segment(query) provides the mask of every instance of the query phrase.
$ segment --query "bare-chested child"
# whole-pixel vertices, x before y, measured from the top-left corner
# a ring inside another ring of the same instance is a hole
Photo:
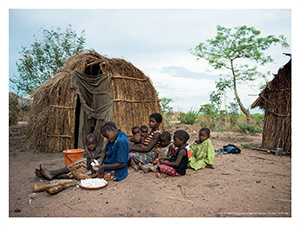
[[[141,148],[143,145],[143,137],[141,135],[141,130],[138,126],[134,126],[133,128],[132,126],[132,133],[133,137],[130,140],[130,142],[133,146],[138,147],[140,146]]]
[[[141,132],[141,135],[144,140],[145,136],[146,138],[148,134],[148,127],[144,125],[143,124],[140,128]]]
[[[97,139],[96,135],[91,133],[86,136],[86,138],[85,142],[86,148],[84,152],[84,157],[79,159],[67,166],[59,169],[57,170],[49,170],[45,168],[41,163],[40,165],[40,169],[36,169],[36,176],[43,177],[49,180],[51,180],[55,178],[58,179],[65,179],[74,178],[76,171],[76,175],[78,173],[86,175],[88,177],[95,177],[96,175],[92,168],[91,164],[94,160],[98,160],[97,161],[100,166],[103,162],[104,157],[105,159],[105,151],[97,147]]]

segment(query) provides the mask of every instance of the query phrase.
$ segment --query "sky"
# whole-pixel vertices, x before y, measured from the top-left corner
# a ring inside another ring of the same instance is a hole
[[[9,77],[17,75],[16,61],[20,57],[19,52],[22,46],[28,46],[35,41],[34,34],[38,40],[42,40],[41,33],[41,28],[52,29],[59,27],[66,29],[69,23],[79,35],[82,30],[86,30],[86,49],[93,49],[102,55],[112,58],[122,58],[130,62],[149,76],[159,94],[159,99],[164,97],[172,99],[170,106],[176,111],[198,110],[200,106],[209,102],[209,93],[215,89],[215,82],[223,72],[213,70],[205,60],[198,60],[188,51],[200,43],[215,36],[217,25],[233,28],[237,26],[252,26],[261,31],[262,36],[282,34],[287,37],[287,41],[291,45],[291,8],[259,9],[228,9],[174,8],[152,8],[124,9],[117,8],[99,9],[26,9],[12,6],[9,10]],[[260,91],[259,86],[264,81],[258,80],[250,84],[238,84],[238,92],[243,103],[247,109],[258,96]],[[279,45],[267,51],[275,61],[260,70],[264,72],[270,71],[275,75],[279,68],[289,61],[289,58],[281,53],[286,52],[291,53],[291,48],[283,49]],[[233,93],[229,93],[227,103],[232,101]],[[14,87],[10,83],[9,90],[14,92]],[[272,81],[272,75],[267,79]],[[250,111],[255,113],[258,109]]]

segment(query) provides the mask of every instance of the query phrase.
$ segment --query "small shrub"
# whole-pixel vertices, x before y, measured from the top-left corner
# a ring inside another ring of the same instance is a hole
[[[241,144],[242,147],[246,149],[251,149],[251,145],[247,144]]]
[[[16,96],[10,95],[9,102],[9,126],[17,124],[18,120],[22,115],[20,107],[18,103],[18,100]]]
[[[253,125],[247,124],[248,123],[244,124],[239,124],[239,127],[243,132],[252,134],[262,132],[262,129],[259,128]]]
[[[197,112],[192,110],[188,111],[190,112],[184,113],[180,113],[180,116],[178,118],[179,121],[184,124],[192,125],[194,124],[196,119],[199,117]]]

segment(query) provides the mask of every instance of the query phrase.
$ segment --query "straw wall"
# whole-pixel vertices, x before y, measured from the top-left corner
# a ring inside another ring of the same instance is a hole
[[[264,124],[263,133],[262,148],[276,150],[276,148],[280,148],[287,153],[291,153],[291,61],[279,70],[277,75],[274,78],[267,86],[260,95],[259,99],[255,101],[252,107],[259,106],[265,110]]]
[[[155,112],[163,113],[162,112],[156,91],[148,77],[130,63],[122,59],[110,59],[102,56],[93,51],[89,53],[73,56],[66,63],[63,69],[57,73],[54,77],[46,82],[35,90],[32,95],[33,99],[33,104],[31,110],[31,115],[28,128],[28,139],[33,148],[47,152],[60,152],[66,149],[75,148],[75,142],[76,109],[77,99],[74,90],[70,89],[70,71],[75,70],[89,74],[105,74],[112,77],[111,87],[110,92],[114,100],[113,115],[113,120],[119,128],[128,135],[131,135],[131,128],[134,126],[149,125],[149,115]]]

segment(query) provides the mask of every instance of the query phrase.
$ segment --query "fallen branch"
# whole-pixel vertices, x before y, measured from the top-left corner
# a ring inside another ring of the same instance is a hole
[[[276,201],[282,201],[287,202],[291,202],[291,200],[281,199],[273,199]]]
[[[193,201],[189,200],[182,199],[171,197],[167,197],[165,198],[179,201],[183,201],[193,203]]]
[[[39,192],[49,189],[47,188],[55,187],[59,185],[61,185],[71,183],[74,181],[72,180],[65,180],[61,181],[57,182],[59,183],[53,184],[47,184],[43,185],[35,184],[33,190],[35,192]]]

